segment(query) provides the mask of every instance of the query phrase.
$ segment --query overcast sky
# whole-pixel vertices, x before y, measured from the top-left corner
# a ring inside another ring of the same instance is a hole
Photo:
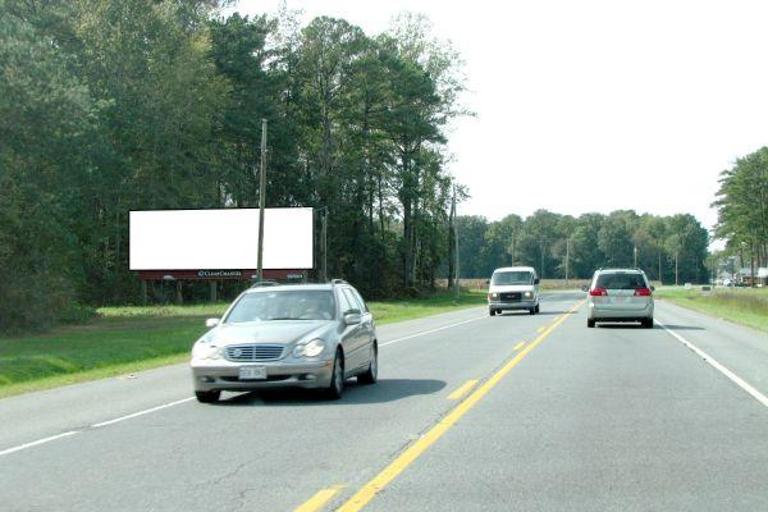
[[[768,143],[768,29],[768,2],[752,1],[546,1],[511,2],[423,0],[365,1],[361,0],[288,0],[288,8],[304,10],[306,21],[320,14],[341,17],[373,34],[386,30],[393,15],[403,11],[424,13],[432,20],[436,36],[450,40],[463,56],[470,91],[463,100],[478,116],[456,121],[448,147],[456,158],[449,170],[470,189],[471,199],[460,206],[461,213],[483,215],[493,221],[513,212],[524,217],[539,208],[575,215],[624,209],[660,214],[693,213],[709,228],[718,220],[710,205],[718,186],[718,173],[732,164],[735,159]],[[276,12],[281,0],[241,0],[235,9],[248,14]]]

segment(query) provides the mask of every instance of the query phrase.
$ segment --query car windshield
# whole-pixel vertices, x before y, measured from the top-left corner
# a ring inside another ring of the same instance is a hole
[[[498,272],[493,274],[492,281],[492,285],[528,285],[533,283],[533,274],[529,271],[507,271],[505,272]]]
[[[605,273],[599,275],[597,282],[597,287],[600,288],[618,290],[632,290],[646,287],[645,281],[642,275],[638,273]]]
[[[332,320],[335,315],[335,305],[332,292],[328,290],[283,290],[279,291],[261,291],[244,295],[235,305],[225,320],[226,323],[236,323],[260,321],[295,320]]]

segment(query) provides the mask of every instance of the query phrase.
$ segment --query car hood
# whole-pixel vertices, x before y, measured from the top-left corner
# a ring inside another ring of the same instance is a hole
[[[494,293],[517,292],[534,291],[534,285],[492,285],[489,289],[489,293]]]
[[[321,337],[328,331],[333,329],[335,322],[324,320],[315,321],[284,321],[250,322],[234,324],[223,324],[211,331],[207,336],[211,343],[221,346],[249,343],[262,343],[286,345],[307,337],[314,336]]]

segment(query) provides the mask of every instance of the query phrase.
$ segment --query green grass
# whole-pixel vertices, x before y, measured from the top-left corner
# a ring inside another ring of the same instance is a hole
[[[701,285],[688,290],[681,287],[663,287],[654,292],[657,297],[672,302],[681,306],[763,331],[768,333],[768,288],[757,289],[743,288],[716,288],[712,291],[707,292],[701,291]]]
[[[187,360],[192,343],[205,331],[204,322],[205,318],[221,316],[228,304],[218,303],[204,305],[141,307],[112,307],[98,309],[99,317],[86,325],[60,327],[47,334],[0,338],[0,397],[90,380],[126,374]],[[413,319],[466,307],[483,305],[485,294],[480,292],[463,292],[457,300],[452,294],[441,294],[424,298],[395,301],[369,302],[378,325]]]

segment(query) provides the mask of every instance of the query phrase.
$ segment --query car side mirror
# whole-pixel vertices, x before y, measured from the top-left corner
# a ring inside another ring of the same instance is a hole
[[[586,285],[582,285],[581,287],[581,291],[583,292],[587,292],[589,287]]]
[[[534,280],[534,284],[537,285],[540,283],[540,279],[539,278],[535,278]]]
[[[490,285],[490,280],[486,280],[486,282],[484,282],[488,285]]]
[[[217,326],[220,322],[221,321],[217,318],[208,318],[205,323],[206,327],[208,328],[212,328]]]
[[[650,288],[651,291],[655,291],[656,290],[655,286],[651,285]]]
[[[344,321],[347,326],[356,325],[362,323],[362,316],[359,310],[348,310],[344,315]]]

